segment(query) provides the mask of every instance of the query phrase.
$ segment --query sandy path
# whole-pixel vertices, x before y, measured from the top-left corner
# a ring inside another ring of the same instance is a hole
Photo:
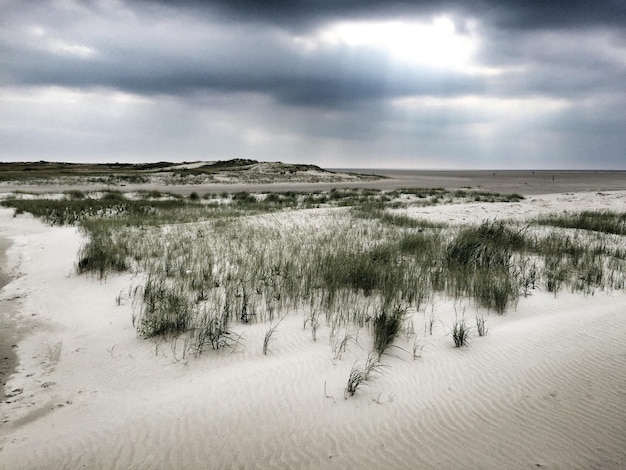
[[[8,386],[12,390],[23,389],[0,408],[0,469],[95,468],[144,469],[191,468],[529,468],[626,468],[626,294],[601,292],[588,297],[563,293],[556,298],[542,292],[520,300],[517,308],[504,316],[488,315],[489,335],[474,338],[469,348],[455,350],[447,333],[453,317],[453,304],[440,300],[433,336],[424,336],[422,356],[413,360],[409,340],[401,337],[392,353],[385,357],[386,373],[346,401],[342,394],[351,365],[366,356],[370,340],[365,332],[340,360],[333,361],[325,324],[319,330],[317,343],[302,328],[302,314],[294,313],[280,324],[269,355],[263,356],[261,347],[267,324],[237,326],[245,338],[234,353],[208,353],[197,359],[175,357],[168,344],[138,340],[131,324],[131,303],[122,295],[121,306],[114,299],[135,281],[131,275],[110,276],[105,283],[73,273],[73,264],[81,238],[74,228],[48,228],[26,216],[12,218],[12,211],[0,209],[0,228],[14,242],[7,255],[16,278],[1,291],[2,300],[18,296],[20,328],[28,333],[18,348],[20,363]],[[512,215],[542,202],[529,201],[507,206]],[[491,205],[475,207],[469,216],[475,218]],[[575,200],[576,204],[596,199],[591,194]],[[419,314],[414,329],[424,331]]]

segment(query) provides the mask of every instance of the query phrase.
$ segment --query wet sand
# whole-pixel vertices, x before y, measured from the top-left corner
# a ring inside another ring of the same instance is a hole
[[[7,263],[6,256],[6,251],[11,245],[10,241],[4,238],[0,237],[0,290],[9,282],[10,278],[7,271],[8,271],[6,267]]]
[[[6,394],[4,387],[8,378],[13,372],[17,364],[17,357],[14,350],[14,346],[16,341],[16,332],[12,324],[10,312],[11,306],[7,300],[0,300],[0,402],[4,402]],[[10,280],[7,267],[6,252],[10,245],[10,241],[4,238],[0,237],[0,291]]]
[[[467,188],[504,193],[517,193],[525,195],[551,194],[558,193],[626,190],[626,171],[612,171],[484,170],[465,171],[364,169],[332,169],[338,171],[380,175],[386,177],[382,180],[345,183],[330,183],[220,184],[176,185],[142,184],[121,186],[91,185],[22,185],[0,184],[0,193],[8,193],[16,190],[41,193],[63,191],[71,189],[90,191],[109,188],[130,191],[155,189],[179,194],[202,193],[212,193],[244,191],[258,192],[275,191],[317,191],[335,188],[368,188],[386,190],[417,187],[455,189]]]

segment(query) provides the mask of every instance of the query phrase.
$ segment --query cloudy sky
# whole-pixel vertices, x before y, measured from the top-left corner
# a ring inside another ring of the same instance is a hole
[[[482,0],[476,1],[268,0],[174,1],[140,0],[0,0],[0,160],[125,161],[160,161],[223,160],[237,157],[271,161],[313,163],[326,167],[395,168],[537,168],[626,169],[626,0],[578,0],[560,1]]]

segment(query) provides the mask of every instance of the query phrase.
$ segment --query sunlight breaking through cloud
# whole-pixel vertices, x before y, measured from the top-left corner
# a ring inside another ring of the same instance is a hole
[[[362,47],[385,53],[395,60],[410,64],[441,68],[461,68],[471,65],[472,58],[480,42],[475,30],[477,25],[472,21],[467,21],[467,31],[461,35],[453,23],[446,15],[434,19],[429,23],[414,21],[344,21],[331,24],[319,30],[313,36],[296,37],[295,41],[309,49],[315,49],[326,46],[345,46],[357,48]]]
[[[34,26],[29,29],[30,36],[32,37],[35,42],[36,46],[53,54],[59,55],[69,56],[86,59],[91,58],[97,55],[97,51],[93,48],[83,44],[75,43],[63,40],[50,34],[45,28],[38,26]]]
[[[485,114],[491,114],[504,116],[519,115],[527,115],[561,111],[572,104],[567,100],[547,97],[525,98],[512,98],[469,95],[458,97],[443,97],[423,96],[398,98],[391,102],[394,107],[409,110],[430,110],[469,111]]]

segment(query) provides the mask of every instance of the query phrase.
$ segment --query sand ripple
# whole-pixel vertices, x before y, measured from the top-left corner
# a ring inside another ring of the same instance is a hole
[[[233,352],[208,352],[198,359],[183,357],[167,344],[138,340],[130,322],[131,305],[116,306],[112,299],[132,281],[129,276],[110,277],[106,283],[71,275],[73,258],[66,255],[79,241],[73,232],[46,231],[15,243],[23,249],[22,269],[25,275],[5,288],[27,291],[22,307],[28,315],[36,312],[49,327],[40,326],[19,346],[25,362],[10,384],[24,388],[23,396],[0,410],[8,421],[0,426],[0,469],[22,469],[319,468],[452,469],[483,468],[626,469],[626,295],[598,293],[594,296],[537,294],[521,300],[516,310],[504,316],[488,315],[489,335],[473,339],[469,348],[454,349],[445,325],[451,325],[452,304],[441,301],[434,335],[425,337],[422,358],[412,359],[409,340],[400,339],[384,360],[387,372],[345,401],[342,394],[352,363],[364,360],[370,347],[367,333],[363,331],[358,345],[352,345],[341,360],[334,360],[328,339],[329,327],[322,324],[315,343],[309,330],[302,330],[302,314],[294,313],[279,324],[268,355],[263,355],[262,343],[269,324],[238,325],[243,344]],[[66,309],[70,294],[77,308]]]

